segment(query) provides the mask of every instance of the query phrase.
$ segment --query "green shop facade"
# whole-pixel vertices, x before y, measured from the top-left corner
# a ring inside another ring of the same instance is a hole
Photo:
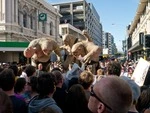
[[[27,59],[24,57],[23,53],[24,49],[28,46],[29,42],[0,42],[0,62],[3,63],[12,62],[23,63],[27,63]]]

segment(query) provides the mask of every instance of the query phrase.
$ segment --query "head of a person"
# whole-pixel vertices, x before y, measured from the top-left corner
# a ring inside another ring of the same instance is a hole
[[[121,64],[119,62],[115,61],[110,61],[112,62],[109,62],[107,66],[107,70],[106,70],[108,75],[113,75],[120,76],[121,72]]]
[[[4,92],[0,90],[0,113],[13,113],[13,106],[11,100],[8,95]]]
[[[131,89],[128,84],[128,83],[123,80],[120,78],[116,76],[107,76],[96,82],[96,84],[92,87],[91,88],[91,94],[88,105],[89,109],[94,113],[127,113],[131,105],[132,101],[132,93]]]
[[[145,86],[143,87],[142,85],[141,90],[141,94],[138,100],[136,107],[139,112],[141,112],[145,110],[146,109],[150,108],[150,90],[149,86]],[[145,113],[145,112],[144,111],[144,113]]]
[[[7,68],[3,70],[0,74],[0,87],[1,87],[3,91],[9,91],[13,89],[15,84],[15,77],[14,73],[12,69],[7,69]]]
[[[82,85],[84,89],[88,89],[92,84],[94,80],[94,76],[91,72],[87,71],[83,71],[79,76],[78,81],[78,83]]]
[[[35,74],[36,70],[36,68],[34,66],[30,65],[28,65],[25,69],[25,71],[24,71],[27,75],[29,77]]]
[[[97,75],[104,75],[104,69],[98,69],[97,71]]]
[[[38,77],[36,76],[30,76],[29,79],[28,86],[28,90],[31,92],[37,92],[38,91],[37,88]]]
[[[80,113],[78,112],[83,113],[85,112],[86,113],[86,109],[88,109],[87,105],[88,103],[88,101],[85,94],[84,87],[83,89],[82,85],[78,84],[73,84],[75,85],[72,85],[68,91],[68,93],[66,97],[66,107],[70,109],[67,109],[68,112],[71,112],[73,108],[74,110],[73,113]],[[75,107],[77,109],[74,109]]]
[[[46,73],[42,73],[41,76],[38,77],[38,82],[37,86],[38,88],[38,92],[41,98],[46,97],[44,96],[48,96],[54,93],[55,89],[55,81],[53,77],[52,73],[44,72]]]
[[[42,63],[39,63],[38,66],[38,70],[42,70],[43,68],[43,67]]]
[[[52,70],[52,74],[54,75],[55,82],[57,87],[58,84],[63,84],[63,76],[61,72],[57,70],[53,71]]]
[[[136,105],[139,97],[141,93],[140,92],[140,87],[136,84],[134,80],[132,80],[128,77],[124,76],[120,76],[120,78],[126,81],[129,85],[132,91],[132,100],[133,98],[132,103],[134,105]]]
[[[12,64],[8,67],[11,69],[12,69],[16,77],[17,75],[18,77],[18,68],[17,64]]]
[[[26,90],[26,79],[24,78],[18,78],[16,81],[14,88],[15,93],[19,93],[27,91]]]

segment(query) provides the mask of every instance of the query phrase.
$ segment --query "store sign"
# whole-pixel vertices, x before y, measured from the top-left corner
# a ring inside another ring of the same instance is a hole
[[[39,17],[39,21],[44,22],[42,21],[47,21],[47,14],[45,13],[40,13],[38,17]]]

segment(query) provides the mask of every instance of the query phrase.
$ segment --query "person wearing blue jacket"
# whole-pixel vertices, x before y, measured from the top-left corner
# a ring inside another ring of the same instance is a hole
[[[30,100],[28,108],[28,113],[37,113],[42,109],[47,107],[51,107],[54,110],[59,113],[63,113],[62,111],[57,105],[55,101],[52,97],[56,89],[55,84],[55,82],[53,78],[52,77],[52,73],[44,72],[46,73],[40,74],[42,75],[38,77],[38,89],[39,95],[36,96]]]

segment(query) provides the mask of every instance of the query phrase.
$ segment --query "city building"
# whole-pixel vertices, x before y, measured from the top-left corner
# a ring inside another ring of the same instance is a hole
[[[107,32],[103,32],[103,41],[102,39],[103,43],[103,50],[108,50],[107,54],[110,56],[114,56],[116,52],[117,49],[115,43],[114,42],[114,38],[112,34]],[[107,53],[102,53],[105,54]]]
[[[60,19],[60,24],[68,23],[81,30],[81,31],[85,29],[86,30],[87,30],[90,36],[93,40],[93,42],[97,45],[102,46],[102,24],[100,22],[100,18],[96,10],[92,4],[91,3],[87,3],[86,0],[79,0],[77,1],[65,2],[53,4],[53,6],[59,10],[59,13],[63,16]]]
[[[30,41],[34,39],[39,38],[43,36],[49,36],[53,38],[57,41],[59,42],[59,19],[61,15],[59,13],[54,7],[43,0],[0,0],[0,62],[13,62],[11,61],[20,62],[24,62],[23,50],[27,47]]]
[[[150,48],[145,46],[145,44],[146,44],[150,45],[149,41],[147,40],[143,40],[147,38],[143,38],[145,37],[149,37],[150,40],[150,1],[148,0],[140,0],[139,3],[135,16],[133,20],[130,25],[129,24],[127,29],[128,33],[127,43],[128,53],[128,57],[131,59],[136,61],[137,60],[141,57],[145,58],[143,59],[148,59],[150,56]]]

